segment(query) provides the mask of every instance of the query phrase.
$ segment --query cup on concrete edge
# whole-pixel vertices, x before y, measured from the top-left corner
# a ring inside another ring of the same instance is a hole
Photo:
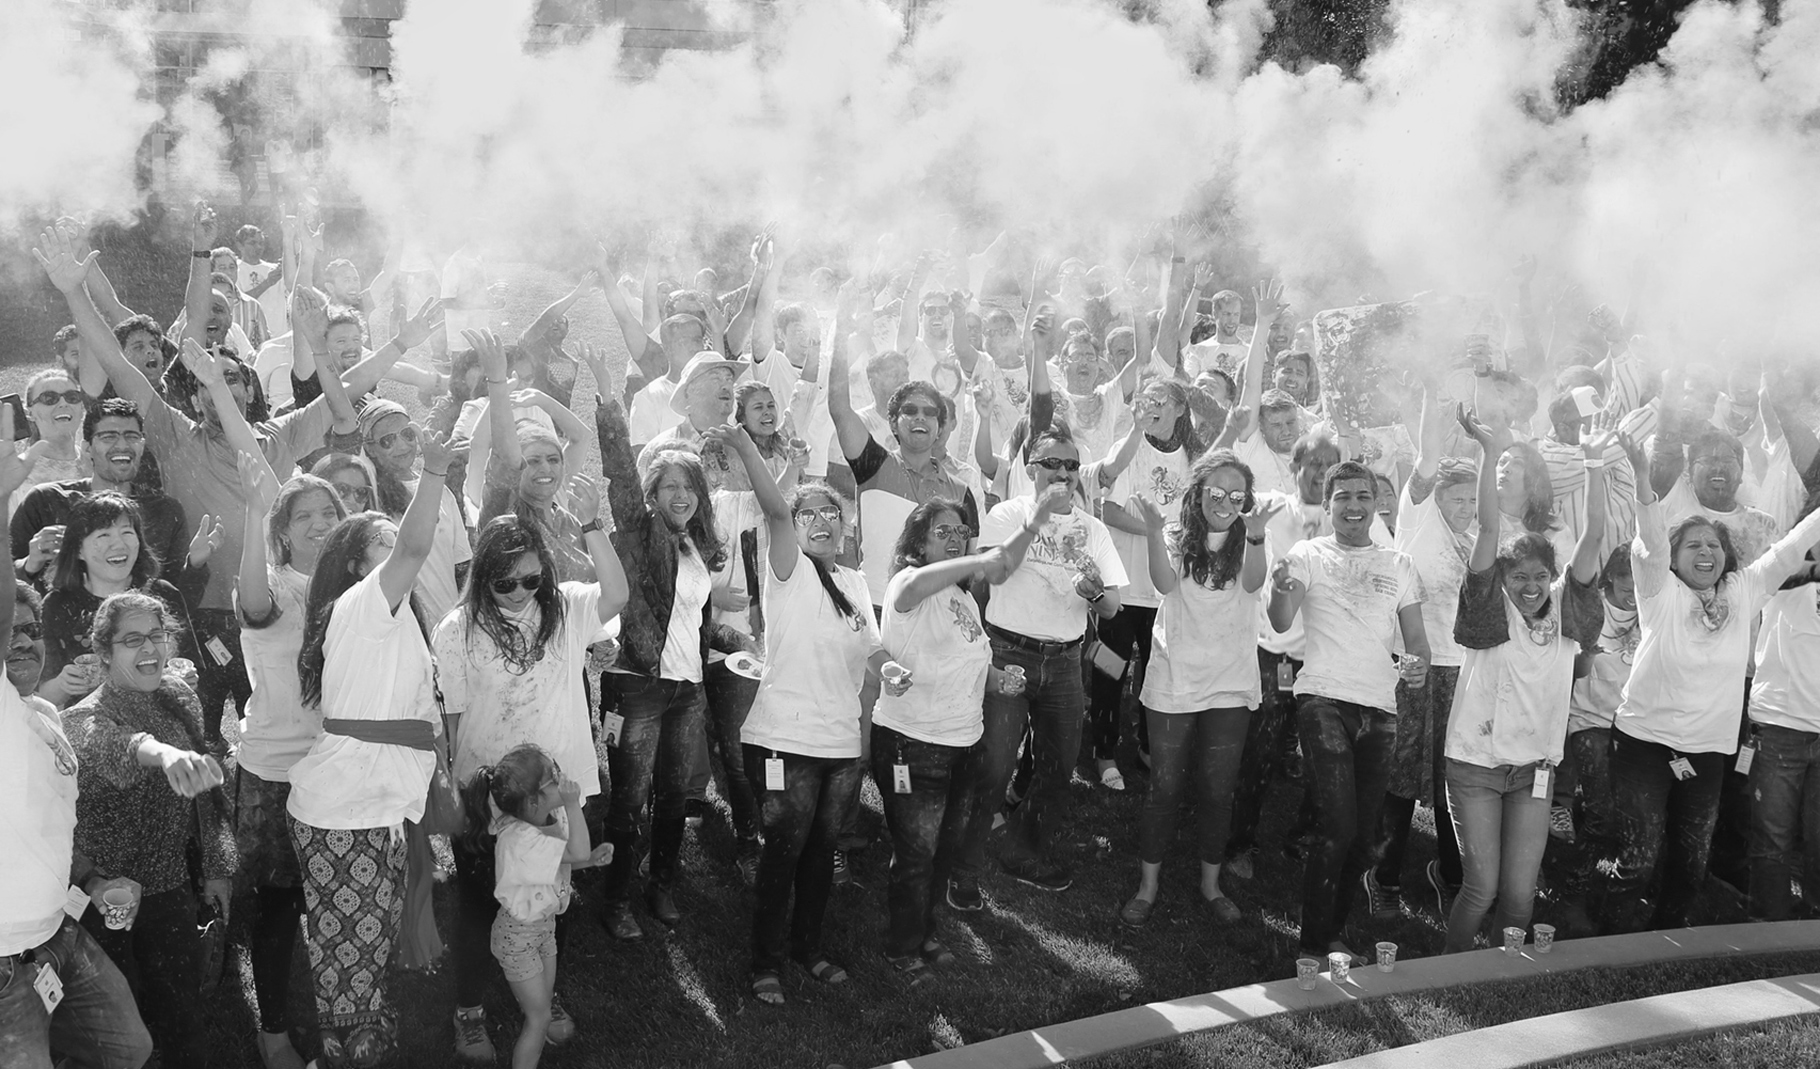
[[[1335,951],[1328,954],[1328,961],[1331,981],[1335,983],[1344,983],[1349,979],[1351,963],[1351,955],[1343,951]]]
[[[1381,941],[1376,944],[1377,958],[1377,966],[1379,971],[1388,973],[1394,971],[1398,947],[1395,942]]]
[[[1504,929],[1504,943],[1503,947],[1505,954],[1514,955],[1520,954],[1526,940],[1526,932],[1523,928],[1511,926]]]
[[[1317,959],[1309,957],[1302,957],[1297,959],[1297,985],[1299,989],[1306,991],[1314,989],[1318,978],[1320,963]]]
[[[1538,954],[1546,954],[1550,952],[1556,933],[1555,927],[1548,924],[1535,924],[1533,928],[1535,949]]]

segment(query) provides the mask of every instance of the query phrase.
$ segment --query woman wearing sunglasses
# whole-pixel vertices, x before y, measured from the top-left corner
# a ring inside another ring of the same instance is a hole
[[[343,453],[330,453],[317,461],[310,470],[311,474],[328,482],[337,494],[348,513],[358,513],[375,509],[377,500],[375,488],[376,478],[372,464],[364,457]]]
[[[590,582],[561,581],[543,526],[518,516],[498,516],[481,529],[463,602],[436,627],[432,641],[451,736],[455,782],[463,790],[483,766],[492,765],[521,744],[537,744],[574,777],[584,801],[601,791],[584,678],[589,642],[625,605],[627,585],[620,561],[600,523],[601,495],[597,480],[581,480],[573,497],[594,571]],[[456,976],[458,1053],[467,1059],[491,1061],[482,1000],[495,972],[489,939],[497,909],[492,852],[472,852],[464,836],[455,840],[459,913],[451,944]],[[554,1003],[550,1039],[562,1043],[572,1034],[573,1021]]]
[[[858,793],[862,730],[859,692],[869,675],[881,678],[883,693],[901,697],[912,685],[909,669],[890,661],[881,641],[863,576],[834,562],[847,533],[841,500],[824,482],[799,483],[787,501],[773,481],[757,448],[744,428],[728,426],[709,431],[707,437],[740,457],[765,517],[769,538],[763,595],[768,656],[756,698],[741,731],[747,777],[759,794],[764,845],[757,873],[751,990],[760,1001],[777,1006],[785,1001],[780,972],[791,957],[815,980],[830,984],[845,983],[849,974],[821,951],[822,924],[832,887],[839,830]]]
[[[187,858],[193,846],[201,856],[202,897],[227,921],[236,866],[234,834],[219,764],[205,753],[202,711],[195,691],[170,665],[182,624],[162,600],[137,590],[110,595],[95,612],[89,642],[99,655],[100,687],[64,714],[62,721],[79,768],[74,849],[107,878],[133,880],[140,888],[130,929],[107,929],[99,907],[86,911],[84,925],[133,984],[142,1016],[168,1066],[205,1067],[209,1064],[209,1006],[201,996],[197,928],[199,906]]]
[[[34,375],[23,394],[27,415],[32,429],[37,460],[23,483],[13,494],[12,505],[15,511],[25,495],[36,485],[80,478],[89,474],[89,461],[80,439],[88,398],[73,379],[61,369],[49,369]]]

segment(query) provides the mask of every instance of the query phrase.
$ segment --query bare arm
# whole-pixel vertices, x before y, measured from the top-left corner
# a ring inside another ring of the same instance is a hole
[[[435,330],[441,328],[443,317],[443,305],[439,298],[429,298],[421,305],[416,314],[399,324],[397,333],[392,340],[342,375],[342,381],[351,396],[360,397],[372,391],[381,379],[387,377],[407,350],[423,344]]]
[[[1483,574],[1494,566],[1498,550],[1502,515],[1499,505],[1496,474],[1499,459],[1513,444],[1512,433],[1508,428],[1494,428],[1477,419],[1462,406],[1457,416],[1466,433],[1480,445],[1484,459],[1480,466],[1478,512],[1479,527],[1469,563],[1470,571]],[[1597,544],[1596,529],[1589,525],[1588,532],[1595,532],[1593,544]]]
[[[951,334],[955,359],[968,377],[974,374],[981,356],[980,352],[974,347],[970,332],[967,328],[966,318],[970,304],[968,296],[959,290],[950,293],[950,309],[954,325]]]
[[[181,361],[207,393],[215,409],[225,440],[238,452],[264,456],[259,441],[225,381],[220,357],[210,350],[205,350],[192,338],[186,337],[179,354]]]
[[[491,447],[497,461],[504,464],[509,471],[516,472],[522,464],[522,453],[517,439],[510,396],[508,390],[506,360],[502,346],[491,330],[462,331],[463,338],[477,353],[487,392],[488,403],[487,418]]]
[[[1279,280],[1269,280],[1258,285],[1254,290],[1257,314],[1252,338],[1248,348],[1239,403],[1254,412],[1258,412],[1263,388],[1264,358],[1267,351],[1267,338],[1279,314],[1283,285]]]
[[[858,457],[872,439],[864,421],[852,410],[849,377],[847,339],[852,323],[852,303],[857,293],[853,282],[842,285],[836,329],[828,358],[829,362],[828,408],[843,455],[849,459]]]
[[[94,361],[123,398],[136,404],[142,418],[150,413],[153,405],[163,403],[156,389],[139,368],[126,359],[112,332],[97,310],[84,285],[89,263],[76,259],[67,237],[48,227],[40,235],[40,245],[32,251],[53,283],[63,294],[79,334],[85,379],[90,377],[89,362]],[[91,251],[88,260],[98,255]]]
[[[418,575],[433,548],[451,455],[446,439],[435,431],[426,431],[422,436],[423,468],[417,489],[399,524],[395,545],[379,569],[380,583],[388,604],[395,613],[409,596],[416,583]]]
[[[193,338],[200,344],[205,344],[211,301],[211,262],[205,254],[212,250],[216,229],[214,212],[205,204],[197,203],[192,238],[192,250],[185,299],[186,328],[185,337]]]
[[[930,258],[926,253],[918,257],[912,270],[908,285],[902,299],[897,327],[896,348],[907,355],[916,338],[918,313],[917,307],[930,264]]]
[[[768,243],[768,236],[762,233],[754,243],[751,255],[753,263],[753,272],[743,291],[740,308],[727,324],[725,336],[727,356],[737,357],[744,345],[753,327],[763,281],[771,275],[764,248]]]
[[[619,328],[628,354],[648,382],[667,375],[669,369],[662,346],[652,335],[658,328],[655,324],[648,328],[643,325],[639,316],[633,313],[618,282],[620,275],[617,262],[604,246],[599,246],[600,274],[603,281],[602,289]],[[653,259],[646,267],[646,298],[643,311],[647,316],[656,314],[656,267]]]
[[[245,502],[243,538],[236,602],[243,623],[269,623],[273,605],[269,583],[265,542],[265,521],[278,492],[276,477],[262,455],[242,453],[237,460]]]
[[[601,594],[598,607],[598,621],[603,624],[613,619],[624,608],[629,596],[629,586],[621,561],[606,532],[597,527],[585,532],[582,537],[595,571]],[[574,474],[569,479],[570,496],[576,517],[585,528],[600,521],[602,513],[602,493],[600,481],[582,474]]]
[[[576,287],[544,309],[521,333],[518,341],[521,346],[536,344],[541,344],[544,336],[596,283],[598,276],[595,270],[589,269],[582,276]]]
[[[759,250],[761,273],[752,329],[752,361],[756,369],[775,349],[775,315],[777,303],[778,273],[775,268],[776,258],[774,239],[767,238]]]
[[[801,555],[796,539],[794,519],[789,508],[748,433],[739,425],[721,425],[707,431],[705,437],[720,444],[738,456],[744,465],[758,503],[766,521],[769,537],[768,562],[773,573],[781,580],[789,580]]]

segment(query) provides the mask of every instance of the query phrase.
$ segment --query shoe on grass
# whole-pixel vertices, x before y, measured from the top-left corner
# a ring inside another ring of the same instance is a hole
[[[1549,833],[1552,838],[1568,843],[1573,843],[1577,840],[1572,811],[1568,806],[1557,805],[1551,807]]]
[[[1156,901],[1134,896],[1125,903],[1118,913],[1120,921],[1127,927],[1135,929],[1143,927],[1154,911]]]
[[[1126,784],[1122,774],[1115,764],[1110,764],[1100,771],[1100,783],[1109,789],[1122,792],[1126,789]]]
[[[1438,859],[1429,862],[1425,870],[1427,881],[1436,896],[1440,915],[1444,918],[1449,915],[1457,889],[1450,886],[1441,876]]]
[[[1254,867],[1255,847],[1235,855],[1228,859],[1222,871],[1236,878],[1249,880],[1254,878],[1255,874]]]
[[[1213,898],[1202,898],[1205,907],[1216,922],[1223,924],[1231,924],[1240,921],[1243,915],[1241,909],[1228,897],[1223,895]]]
[[[1064,867],[1040,861],[1031,861],[1020,863],[1001,863],[1006,872],[1019,882],[1039,889],[1058,893],[1065,891],[1072,886],[1072,876]]]
[[[612,937],[621,941],[633,941],[641,939],[644,933],[632,913],[629,903],[623,901],[608,905],[603,912],[603,925]]]
[[[845,850],[835,849],[834,854],[832,881],[834,886],[842,886],[851,883],[852,877]]]
[[[459,1061],[473,1064],[492,1065],[496,1060],[496,1050],[488,1035],[484,1007],[475,1007],[470,1009],[457,1009],[454,1014],[455,1052]]]
[[[945,897],[949,907],[959,912],[978,912],[984,910],[984,902],[976,879],[972,877],[955,877],[948,881]]]
[[[545,1038],[547,1043],[553,1046],[559,1046],[573,1039],[576,1028],[574,1020],[567,1012],[562,1003],[559,995],[552,993],[550,1010],[551,1018],[546,1030]]]
[[[1394,919],[1402,913],[1403,907],[1399,887],[1395,885],[1383,885],[1378,879],[1374,869],[1367,869],[1361,876],[1361,883],[1366,896],[1367,910],[1374,920],[1384,921]]]

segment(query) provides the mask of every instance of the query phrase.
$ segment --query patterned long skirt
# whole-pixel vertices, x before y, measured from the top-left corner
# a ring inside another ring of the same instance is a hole
[[[322,1052],[321,1069],[372,1069],[392,1063],[396,1055],[397,1013],[386,997],[386,974],[398,934],[403,909],[407,843],[386,828],[339,830],[319,829],[292,819],[289,823],[303,873],[307,921],[305,939],[313,976]]]

